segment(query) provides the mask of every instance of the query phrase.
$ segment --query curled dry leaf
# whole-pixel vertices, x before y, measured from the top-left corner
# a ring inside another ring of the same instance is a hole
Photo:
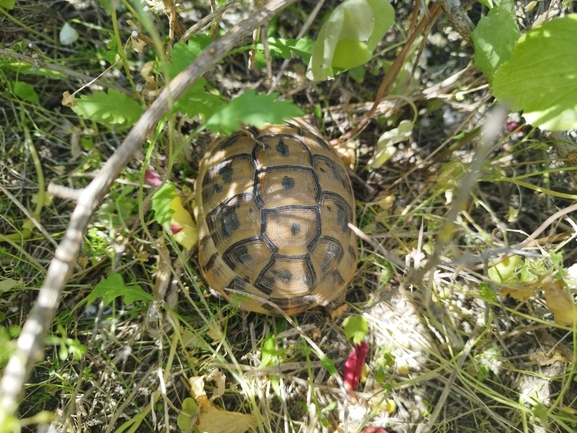
[[[542,287],[547,304],[550,310],[554,313],[555,321],[556,322],[561,325],[577,326],[577,306],[574,302],[568,291],[564,281],[560,279],[553,281],[552,277],[548,276],[542,279]]]

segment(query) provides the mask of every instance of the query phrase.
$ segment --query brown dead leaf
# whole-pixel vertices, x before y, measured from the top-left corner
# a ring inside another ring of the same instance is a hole
[[[552,277],[549,276],[542,279],[542,287],[549,309],[554,313],[555,321],[556,322],[561,325],[577,326],[577,308],[565,285],[564,281],[560,279],[553,281]]]

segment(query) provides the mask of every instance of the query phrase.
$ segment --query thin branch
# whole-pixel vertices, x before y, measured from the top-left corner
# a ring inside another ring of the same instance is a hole
[[[186,69],[173,79],[168,88],[164,89],[158,98],[139,120],[127,136],[122,144],[106,163],[93,180],[83,191],[71,216],[70,222],[63,239],[56,250],[36,302],[17,342],[17,347],[6,367],[0,383],[0,426],[5,426],[17,411],[20,396],[26,382],[36,362],[42,361],[43,355],[43,345],[60,300],[61,294],[79,254],[80,247],[91,217],[106,195],[111,185],[131,158],[136,154],[147,135],[168,111],[171,102],[175,101],[199,78],[218,62],[244,38],[256,28],[268,22],[278,12],[297,0],[271,0],[260,9],[255,11],[228,32],[225,36],[209,45]]]

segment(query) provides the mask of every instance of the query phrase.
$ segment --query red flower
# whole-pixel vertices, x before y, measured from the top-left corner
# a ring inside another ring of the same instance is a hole
[[[344,380],[345,388],[349,391],[355,390],[358,384],[368,351],[369,347],[366,342],[362,342],[354,345],[354,350],[349,355],[347,360],[344,365]]]
[[[162,181],[160,178],[159,174],[154,171],[150,169],[146,169],[145,171],[144,180],[151,185],[155,186],[159,186],[162,185]]]

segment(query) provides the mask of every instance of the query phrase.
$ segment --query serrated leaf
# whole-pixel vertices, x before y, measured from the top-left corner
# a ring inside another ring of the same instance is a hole
[[[190,89],[175,103],[175,109],[184,113],[191,118],[192,118],[198,114],[202,119],[208,119],[216,112],[226,105],[226,102],[222,100],[219,96],[210,93],[204,90]]]
[[[187,67],[191,62],[195,60],[205,47],[209,45],[212,41],[212,39],[205,35],[195,35],[186,43],[178,42],[172,47],[171,56],[172,61],[168,62],[166,66],[169,72],[169,76],[171,79],[175,77]],[[204,86],[205,81],[203,83]]]
[[[307,77],[316,81],[334,77],[335,72],[333,68],[346,69],[357,67],[367,62],[371,57],[374,50],[394,21],[394,10],[387,0],[346,0],[337,7],[322,28],[313,47]]]
[[[546,130],[565,130],[577,127],[577,59],[577,14],[572,14],[542,24],[529,31],[520,38],[514,48],[512,58],[496,71],[493,82],[493,90],[499,101],[510,104],[511,109],[516,111],[523,110],[523,115],[528,123]]]
[[[144,111],[140,104],[123,93],[114,89],[110,89],[108,93],[98,92],[91,96],[82,95],[77,101],[77,105],[71,109],[83,118],[103,122],[109,124],[121,124],[126,123],[130,125],[136,123]]]
[[[475,64],[486,76],[491,83],[492,81],[494,72],[503,64],[511,58],[514,46],[520,35],[514,12],[511,12],[503,6],[499,6],[492,9],[487,16],[483,17],[472,34],[475,50]]]
[[[257,127],[262,127],[269,123],[280,123],[285,120],[289,119],[302,115],[302,110],[289,101],[276,101],[278,93],[271,93],[270,95],[258,94],[252,89],[250,89],[216,112],[206,123],[206,127],[213,132],[220,132],[226,135],[241,129],[243,125],[253,125]]]
[[[38,95],[35,91],[32,85],[25,82],[17,81],[12,83],[12,90],[15,95],[21,99],[34,103],[39,103]]]
[[[98,283],[88,298],[88,303],[94,302],[94,299],[102,297],[104,305],[108,305],[109,304],[119,297],[124,297],[124,303],[129,305],[137,301],[154,301],[154,297],[150,294],[146,292],[138,284],[128,285],[125,284],[122,277],[119,273],[112,273]]]
[[[368,331],[368,325],[367,321],[364,317],[360,316],[351,316],[346,319],[343,323],[343,329],[347,338],[352,341],[356,344],[362,342]]]

